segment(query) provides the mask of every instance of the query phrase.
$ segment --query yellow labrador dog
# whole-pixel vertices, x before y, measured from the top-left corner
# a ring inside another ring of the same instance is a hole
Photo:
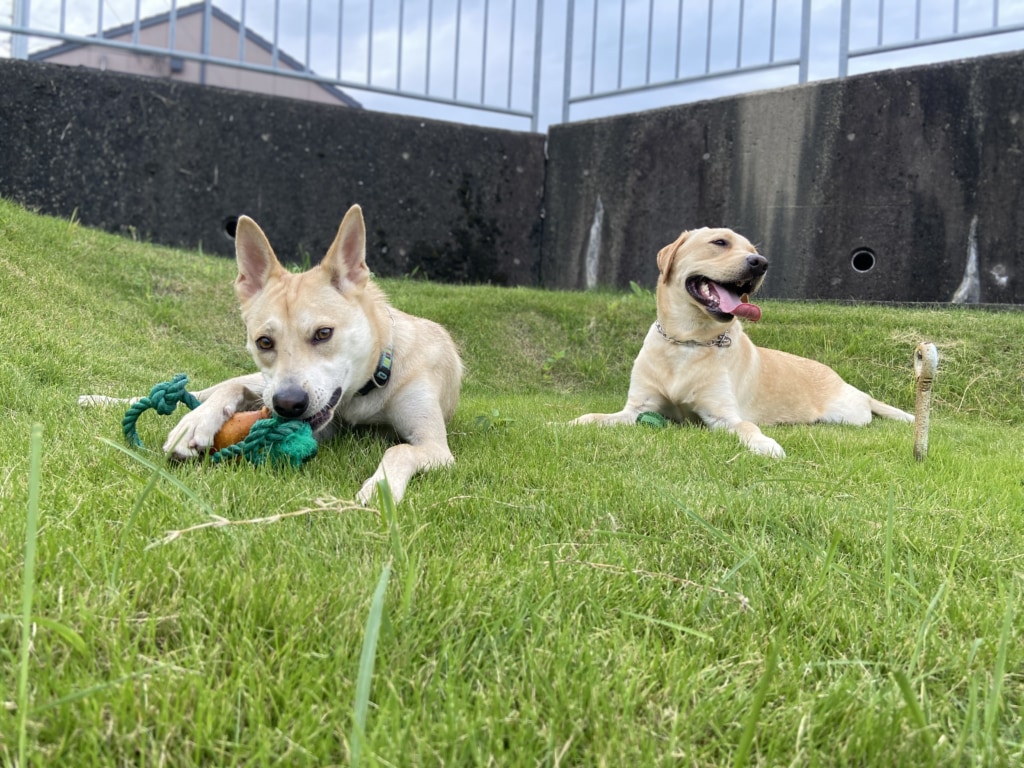
[[[366,480],[356,498],[365,504],[373,497],[378,481],[386,477],[396,503],[402,498],[410,478],[417,472],[454,462],[447,441],[446,424],[455,410],[460,392],[462,364],[453,340],[439,324],[395,310],[372,280],[365,259],[365,226],[360,206],[352,206],[345,216],[334,241],[320,265],[300,274],[289,273],[279,262],[263,232],[251,218],[241,216],[236,228],[237,292],[248,337],[247,346],[260,372],[233,378],[194,394],[203,403],[184,417],[170,433],[162,449],[173,459],[184,460],[211,450],[215,433],[236,411],[254,409],[264,404],[281,417],[309,421],[319,442],[332,436],[343,425],[382,424],[391,426],[403,442],[388,448],[373,476]]]
[[[682,233],[675,242],[660,250],[657,259],[660,272],[656,291],[657,317],[634,364],[625,408],[616,414],[584,414],[572,424],[633,424],[642,412],[654,411],[674,421],[700,421],[712,429],[725,429],[737,435],[741,443],[755,453],[782,459],[786,453],[775,440],[763,434],[757,425],[827,422],[866,425],[874,415],[910,422],[914,416],[878,401],[843,381],[832,369],[820,363],[779,351],[756,347],[744,333],[739,318],[758,321],[762,311],[748,299],[761,285],[769,263],[746,238],[730,230],[704,228]]]

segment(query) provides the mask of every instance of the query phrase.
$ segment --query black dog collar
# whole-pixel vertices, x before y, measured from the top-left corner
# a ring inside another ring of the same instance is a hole
[[[393,359],[393,348],[390,344],[382,351],[378,365],[372,377],[356,394],[358,396],[364,396],[374,390],[385,387],[390,379]]]

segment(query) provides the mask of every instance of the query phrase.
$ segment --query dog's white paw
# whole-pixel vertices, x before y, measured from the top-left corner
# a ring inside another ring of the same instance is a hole
[[[762,434],[750,438],[747,447],[753,452],[760,455],[778,459],[785,458],[786,454],[782,447],[773,439]]]
[[[377,487],[375,479],[371,478],[365,482],[360,490],[356,495],[356,502],[363,506],[369,506],[373,500],[377,491]]]
[[[594,424],[605,426],[622,425],[626,425],[635,423],[637,413],[630,410],[625,410],[620,412],[611,414],[595,413],[585,414],[566,423],[571,426]]]
[[[213,446],[216,434],[232,414],[227,409],[205,408],[201,406],[186,415],[170,432],[163,446],[164,453],[173,461],[183,461],[197,457],[210,451]]]
[[[403,497],[411,475],[407,476],[395,473],[394,479],[389,479],[386,473],[379,469],[376,473],[365,482],[356,496],[357,503],[364,506],[376,506],[380,508],[383,502],[381,497],[382,487],[386,482],[386,492],[390,495],[392,502],[396,505],[400,503]],[[391,450],[402,446],[394,446]]]

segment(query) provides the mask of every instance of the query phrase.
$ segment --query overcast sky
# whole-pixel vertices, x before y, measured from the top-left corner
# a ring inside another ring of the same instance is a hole
[[[433,0],[432,40],[428,68],[426,0],[377,0],[373,5],[372,52],[369,35],[371,6],[368,0],[345,0],[339,33],[338,0],[280,0],[276,38],[281,49],[303,63],[306,58],[308,25],[310,67],[319,74],[336,75],[338,34],[342,40],[341,79],[353,84],[370,82],[379,87],[427,92],[428,73],[430,94],[476,102],[483,95],[487,103],[527,111],[531,108],[533,59],[537,25],[535,0],[461,0],[462,18],[457,31],[455,17],[456,0]],[[776,0],[773,37],[772,0],[744,0],[742,35],[739,26],[741,0],[684,0],[681,20],[678,0],[575,0],[572,95],[640,85],[646,80],[657,81],[731,69],[737,65],[752,66],[799,57],[801,0]],[[920,14],[916,0],[851,0],[851,49],[876,45],[880,28],[884,45],[912,40],[918,27],[922,39],[952,34],[956,7],[961,32],[992,26],[995,0],[920,0]],[[642,109],[797,83],[796,67],[785,68],[648,91],[603,101],[574,104],[570,113],[571,120]],[[561,121],[566,39],[566,0],[546,0],[544,6],[539,130]],[[1024,31],[850,60],[850,73],[1024,48]],[[811,0],[809,75],[811,81],[838,75],[841,0]],[[425,102],[411,102],[349,86],[345,88],[366,107],[517,129],[529,129],[529,120]],[[102,0],[104,29],[132,22],[138,5],[142,18],[170,10],[170,0]],[[97,32],[99,0],[65,0],[66,31],[86,35]],[[246,0],[245,25],[270,41],[274,38],[274,0]],[[61,0],[32,0],[31,25],[55,30],[59,24]],[[1003,0],[997,5],[1000,25],[1024,25],[1024,0]],[[242,14],[242,0],[220,0],[214,4],[238,20]],[[31,51],[52,45],[56,41],[39,38],[32,42]],[[400,21],[404,32],[400,66],[396,32]],[[15,0],[0,0],[10,19]]]

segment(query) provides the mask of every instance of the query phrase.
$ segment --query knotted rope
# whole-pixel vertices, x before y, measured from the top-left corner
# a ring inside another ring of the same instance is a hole
[[[274,465],[286,463],[295,469],[317,454],[317,444],[309,424],[305,421],[281,419],[277,415],[257,421],[243,441],[226,447],[212,454],[211,459],[214,463],[241,456],[258,467],[268,460]],[[175,376],[172,380],[155,385],[148,395],[130,406],[122,421],[122,428],[127,441],[134,447],[141,448],[143,444],[136,427],[138,418],[147,410],[154,409],[161,415],[171,415],[180,403],[184,403],[192,411],[202,403],[193,394],[187,391],[188,376],[183,373]]]
[[[306,460],[316,455],[317,447],[310,425],[304,421],[282,419],[276,416],[256,421],[243,442],[225,447],[213,454],[211,458],[214,463],[241,456],[256,466],[263,464],[268,458],[274,466],[286,460],[293,468],[298,468]]]

